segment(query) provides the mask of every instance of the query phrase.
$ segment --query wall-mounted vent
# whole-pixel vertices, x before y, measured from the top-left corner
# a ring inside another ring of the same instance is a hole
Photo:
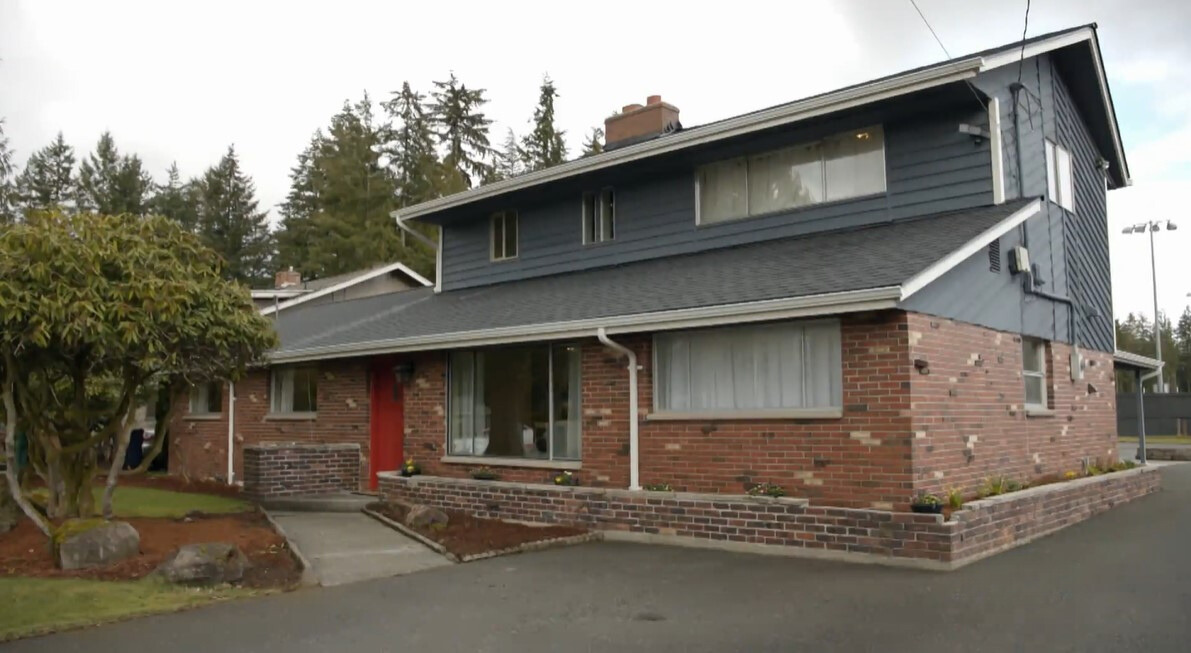
[[[990,272],[997,273],[1001,272],[1001,252],[999,239],[991,242],[988,247],[989,265]]]

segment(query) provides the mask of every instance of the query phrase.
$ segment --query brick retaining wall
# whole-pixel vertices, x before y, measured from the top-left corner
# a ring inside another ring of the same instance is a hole
[[[245,446],[244,451],[244,494],[255,499],[321,493],[352,492],[358,490],[361,453],[359,444],[349,443],[322,444],[279,443]]]
[[[383,498],[464,511],[481,517],[578,526],[607,532],[696,545],[719,547],[743,546],[776,552],[945,569],[957,567],[1082,521],[1111,507],[1156,491],[1161,477],[1151,467],[1057,484],[970,503],[946,522],[943,516],[811,505],[805,499],[784,498],[778,499],[730,495],[652,492],[586,487],[572,487],[422,476],[405,479],[393,473],[381,473],[380,490]]]

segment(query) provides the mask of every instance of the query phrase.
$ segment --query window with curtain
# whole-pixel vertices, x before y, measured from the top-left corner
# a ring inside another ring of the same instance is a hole
[[[698,194],[698,223],[709,224],[804,207],[828,201],[834,201],[884,192],[886,188],[883,128],[874,126],[835,135],[815,142],[713,163],[700,167],[697,174]]]
[[[189,413],[193,415],[212,415],[221,413],[222,393],[222,384],[217,382],[210,382],[192,386],[189,399]]]
[[[510,259],[518,257],[518,215],[516,211],[508,210],[495,213],[491,218],[491,258],[496,261]]]
[[[839,323],[834,321],[796,322],[657,334],[654,339],[656,362],[654,381],[655,410],[661,412],[719,413],[834,408],[842,407],[841,335]]]
[[[591,244],[612,241],[615,237],[615,196],[613,188],[606,188],[597,193],[590,192],[583,195],[583,244]]]
[[[581,352],[576,344],[555,344],[496,348],[449,353],[448,450],[451,455],[511,457],[552,460],[579,460],[581,451],[580,368]]]
[[[278,414],[303,413],[312,413],[317,411],[317,369],[312,367],[284,367],[272,369],[271,402],[271,412]]]
[[[1033,338],[1022,337],[1023,353],[1023,375],[1025,386],[1025,403],[1027,408],[1042,409],[1048,408],[1045,353],[1046,349],[1045,341]]]

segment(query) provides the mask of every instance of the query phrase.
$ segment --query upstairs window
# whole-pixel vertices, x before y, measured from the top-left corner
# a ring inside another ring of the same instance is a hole
[[[1023,337],[1023,375],[1025,386],[1025,405],[1027,409],[1044,410],[1048,408],[1046,363],[1045,356],[1047,347],[1045,341],[1033,338]]]
[[[819,141],[714,163],[701,167],[697,173],[697,223],[708,224],[783,211],[816,204],[885,192],[886,186],[883,130],[879,125],[832,136]]]
[[[287,367],[273,369],[272,376],[271,411],[275,414],[314,413],[317,409],[317,370],[312,367]]]
[[[612,241],[615,237],[615,200],[614,189],[606,188],[601,191],[585,193],[583,197],[583,241],[584,245]]]
[[[222,385],[217,382],[197,384],[191,388],[189,400],[189,414],[194,415],[215,415],[221,413]]]
[[[1067,149],[1047,139],[1045,146],[1048,188],[1048,199],[1070,212],[1075,212],[1072,157]]]
[[[513,210],[505,210],[493,214],[491,220],[491,258],[495,261],[512,259],[518,257],[518,213]]]

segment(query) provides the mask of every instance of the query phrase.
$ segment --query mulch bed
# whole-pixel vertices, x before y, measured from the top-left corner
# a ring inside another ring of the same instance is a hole
[[[232,515],[194,515],[184,519],[134,518],[126,520],[140,533],[142,550],[138,556],[106,567],[68,571],[56,568],[47,539],[28,519],[22,519],[16,528],[0,537],[0,576],[95,579],[100,580],[136,580],[148,575],[173,552],[184,544],[211,542],[234,542],[252,563],[240,584],[244,587],[278,589],[293,587],[300,581],[301,572],[283,537],[276,533],[262,513],[249,512]]]
[[[492,519],[477,518],[461,511],[443,510],[449,517],[448,525],[444,529],[421,528],[411,528],[416,532],[444,546],[451,553],[460,557],[507,549],[528,543],[586,534],[586,529],[563,526],[533,526]],[[401,504],[381,502],[373,502],[368,508],[396,522],[404,524],[408,507]]]

